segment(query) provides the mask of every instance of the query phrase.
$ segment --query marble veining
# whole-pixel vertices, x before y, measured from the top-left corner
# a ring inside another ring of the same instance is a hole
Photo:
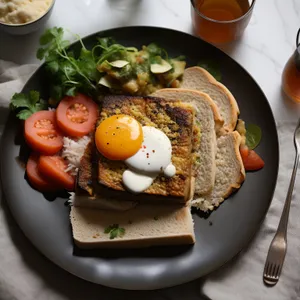
[[[181,17],[180,16],[179,13],[174,10],[173,9],[170,5],[167,5],[171,3],[166,3],[165,0],[160,0],[160,2],[165,9],[169,11],[170,14],[174,14],[172,15],[175,16],[177,18]]]

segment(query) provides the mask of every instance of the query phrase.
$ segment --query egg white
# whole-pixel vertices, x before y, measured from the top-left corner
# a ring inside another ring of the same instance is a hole
[[[130,191],[134,193],[141,193],[151,186],[154,180],[160,173],[164,173],[165,176],[170,177],[174,176],[176,172],[176,167],[171,163],[172,151],[172,146],[169,139],[162,131],[151,126],[142,127],[144,139],[141,147],[137,153],[124,161],[128,168],[128,170],[124,171],[122,178],[124,186]]]

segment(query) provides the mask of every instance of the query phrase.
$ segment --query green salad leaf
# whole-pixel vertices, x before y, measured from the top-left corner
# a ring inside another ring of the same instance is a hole
[[[199,61],[197,65],[207,70],[217,81],[221,81],[222,77],[222,75],[220,69],[218,65],[215,61],[211,60],[202,60],[204,61]]]
[[[12,109],[17,111],[16,115],[19,119],[24,120],[25,120],[29,117],[34,113],[41,110],[47,109],[48,106],[46,101],[40,99],[40,95],[38,91],[33,90],[28,93],[29,94],[19,93],[15,93],[11,99],[10,105]]]
[[[253,149],[257,147],[257,146],[260,142],[262,137],[262,133],[261,129],[258,125],[252,124],[247,124],[246,127],[246,145],[247,145],[249,149]]]
[[[120,227],[119,228],[119,224],[111,224],[113,225],[109,225],[106,229],[105,227],[104,233],[108,234],[110,235],[110,239],[113,239],[117,237],[122,237],[125,233],[125,229]]]

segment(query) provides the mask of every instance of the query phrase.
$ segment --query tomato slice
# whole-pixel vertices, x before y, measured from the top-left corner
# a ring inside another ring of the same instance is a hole
[[[80,137],[86,135],[91,132],[94,128],[98,117],[98,105],[90,98],[82,94],[79,94],[74,97],[70,97],[68,96],[61,100],[56,110],[56,116],[58,125],[67,135],[76,137]]]
[[[240,149],[240,151],[244,166],[245,170],[249,171],[253,171],[258,170],[264,167],[264,163],[265,164],[261,157],[253,150],[249,150],[247,146],[241,146]]]
[[[65,171],[67,167],[67,163],[62,157],[58,156],[40,156],[40,158],[38,164],[38,170],[42,176],[55,183],[70,191],[74,191],[75,178],[67,172]]]
[[[25,131],[24,135],[27,143],[33,150],[47,155],[52,155],[60,151],[63,146],[63,138],[59,131],[56,121],[55,112],[53,111],[38,111],[29,117],[25,122]]]
[[[42,192],[54,191],[59,190],[59,187],[52,182],[43,177],[38,170],[38,164],[39,156],[37,153],[33,153],[29,158],[29,159],[26,166],[26,171],[28,179],[31,185],[36,189]]]

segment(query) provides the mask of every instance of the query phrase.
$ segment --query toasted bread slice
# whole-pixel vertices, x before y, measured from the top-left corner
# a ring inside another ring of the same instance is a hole
[[[181,101],[185,103],[190,103],[196,106],[196,118],[200,122],[201,113],[201,109],[207,110],[208,108],[212,111],[212,115],[215,123],[215,131],[218,132],[222,128],[224,124],[224,120],[220,114],[218,107],[214,101],[210,97],[208,94],[196,90],[183,88],[167,88],[158,90],[150,95],[156,97],[163,98],[169,101]],[[211,113],[208,114],[211,116]]]
[[[236,131],[231,132],[218,138],[217,143],[216,166],[216,174],[214,187],[211,193],[199,197],[192,200],[192,206],[204,211],[212,210],[216,207],[221,203],[235,190],[239,188],[241,184],[245,179],[245,172],[242,160],[240,153],[239,148],[241,141],[241,135]]]
[[[136,248],[153,246],[158,245],[171,245],[194,244],[195,240],[192,217],[188,206],[166,205],[140,205],[127,211],[109,211],[99,210],[71,206],[70,218],[72,226],[74,242],[78,247],[87,249],[96,248]],[[114,224],[118,224],[119,228],[124,228],[125,232],[123,236],[118,236],[113,239],[110,238],[110,234],[105,233],[105,229]]]
[[[116,191],[98,183],[98,174],[97,169],[98,156],[95,144],[92,138],[85,150],[80,162],[79,173],[78,171],[77,182],[75,191],[70,198],[72,205],[80,207],[90,207],[109,210],[127,210],[137,205],[138,202],[154,202],[159,203],[163,202],[168,203],[172,203],[175,199],[175,203],[179,199],[181,202],[181,198],[168,197],[157,195],[154,197],[150,194],[136,195],[130,193],[126,191]],[[185,196],[187,202],[193,199],[195,178],[190,175],[189,180],[190,184]]]
[[[71,193],[69,201],[73,206],[82,207],[87,207],[99,209],[110,210],[119,210],[121,211],[130,209],[137,205],[137,201],[124,201],[124,199],[116,199],[103,195],[102,191],[99,186],[97,178],[97,162],[98,158],[96,153],[96,149],[93,137],[86,147],[83,155],[81,159],[77,177],[77,182],[75,188],[75,193]]]
[[[190,67],[185,70],[182,81],[181,88],[197,90],[201,91],[208,94],[211,98],[217,105],[219,109],[220,113],[224,120],[223,133],[230,132],[235,129],[239,113],[239,109],[237,103],[235,99],[231,93],[223,84],[219,82],[208,72],[204,69],[200,67]]]
[[[194,145],[193,150],[194,155],[193,172],[196,179],[195,182],[195,193],[196,195],[209,193],[213,188],[215,180],[215,173],[216,135],[216,130],[222,127],[223,121],[216,105],[207,94],[197,91],[185,89],[178,89],[172,88],[170,89],[163,89],[155,92],[153,95],[159,97],[169,100],[177,101],[180,100],[184,102],[193,104],[195,107],[195,121],[200,128],[200,143]]]
[[[124,114],[132,116],[144,126],[153,126],[159,129],[167,135],[171,142],[172,146],[172,162],[176,168],[176,175],[168,179],[162,175],[157,176],[151,186],[143,192],[143,196],[137,196],[130,193],[125,190],[122,179],[122,174],[127,168],[124,162],[108,160],[99,153],[98,176],[98,180],[99,184],[107,188],[105,192],[109,192],[111,197],[135,200],[139,199],[156,202],[167,201],[169,202],[186,203],[189,199],[192,164],[191,155],[193,144],[192,138],[194,126],[194,107],[180,101],[169,101],[153,97],[148,97],[108,96],[102,100],[102,109],[100,115],[100,122],[113,115],[118,114]]]

